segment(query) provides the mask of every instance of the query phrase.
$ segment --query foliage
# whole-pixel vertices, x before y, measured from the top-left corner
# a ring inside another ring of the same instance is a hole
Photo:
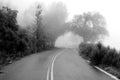
[[[115,68],[120,68],[120,54],[119,54],[113,49],[114,50],[109,50],[108,54],[107,52],[106,54],[103,58],[102,63],[103,65],[117,67]]]
[[[45,34],[43,29],[42,28],[41,15],[41,11],[42,11],[38,5],[37,10],[39,11],[36,11],[36,19],[35,23],[37,23],[33,26],[31,27],[34,27],[32,31],[27,28],[21,28],[20,25],[17,24],[17,20],[16,19],[17,15],[17,11],[16,10],[12,10],[7,7],[4,7],[0,9],[0,65],[5,65],[14,61],[28,55],[35,53],[39,53],[39,52],[53,48],[53,45],[51,41],[47,35]]]
[[[19,25],[18,27],[16,19],[17,15],[17,11],[16,10],[12,10],[6,7],[3,7],[0,11],[0,53],[1,51],[0,57],[1,57],[0,59],[5,58],[9,60],[10,59],[14,59],[17,55],[16,53],[20,52],[24,52],[26,50],[26,46],[25,42],[21,39],[18,33],[18,29]]]
[[[29,48],[33,49],[29,52],[35,52],[33,53],[38,52],[48,49],[53,48],[53,45],[51,39],[46,35],[44,29],[43,28],[42,19],[42,15],[41,17],[42,10],[40,5],[38,5],[36,10],[35,19],[35,23],[34,21],[35,24],[31,27],[34,27],[32,31],[33,31],[32,34],[29,35],[29,39],[30,37],[29,42],[30,43]]]
[[[118,75],[120,68],[120,53],[119,53],[114,49],[109,48],[111,47],[106,47],[104,46],[100,43],[95,44],[89,43],[84,44],[86,43],[82,43],[80,46],[80,50],[79,48],[80,52],[79,50],[81,56],[84,56],[82,57],[90,61],[90,63],[96,66],[98,66],[104,69],[114,75],[118,77],[119,77],[120,77],[120,75],[118,76]],[[113,68],[114,68],[117,70],[113,72],[113,71],[111,73],[111,70],[113,70],[115,69],[106,70],[108,67]],[[115,72],[118,71],[117,73]]]
[[[101,43],[98,43],[96,46],[97,48],[93,50],[92,54],[90,58],[91,62],[95,65],[98,65],[102,63],[103,58],[107,52],[107,50],[104,46],[103,47]]]
[[[105,19],[100,13],[96,12],[97,13],[87,12],[89,13],[85,13],[81,15],[76,15],[72,21],[71,24],[71,29],[77,33],[84,38],[84,41],[86,42],[90,41],[88,42],[94,42],[100,38],[101,37],[105,37],[103,36],[108,35],[108,31],[106,29],[106,24]]]
[[[102,65],[101,64],[103,65],[110,66],[118,67],[119,66],[120,54],[114,49],[110,49],[109,47],[105,47],[100,43],[96,43],[98,44],[81,44],[80,47],[80,55],[82,55],[86,57],[88,57],[88,58],[91,62],[92,63],[95,65],[100,65],[98,64]]]
[[[93,51],[96,48],[93,44],[86,44],[86,43],[81,43],[81,45],[80,45],[80,50],[79,51],[80,51],[80,53],[82,53],[82,54],[79,54],[85,57],[84,58],[86,58],[87,60],[90,60],[91,55]],[[83,55],[84,54],[84,55]]]

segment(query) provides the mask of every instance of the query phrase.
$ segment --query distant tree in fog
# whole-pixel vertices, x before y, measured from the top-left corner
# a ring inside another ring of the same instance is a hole
[[[101,14],[97,13],[87,12],[89,13],[85,13],[82,15],[76,15],[72,21],[71,24],[71,29],[77,33],[84,38],[85,42],[90,41],[90,42],[94,42],[100,38],[102,37],[102,38],[106,35],[108,35],[108,31],[106,29],[106,23],[105,19]]]
[[[48,34],[45,34],[44,30],[43,26],[44,27],[42,23],[42,19],[41,12],[42,14],[42,9],[41,5],[37,5],[35,15],[35,20],[33,25],[30,26],[32,26],[31,30],[29,27],[30,31],[28,29],[28,33],[30,33],[28,37],[29,39],[29,44],[28,42],[29,48],[31,51],[29,52],[36,53],[34,52],[39,52],[43,50],[48,49],[52,47],[53,47],[52,41],[50,39],[47,35]]]

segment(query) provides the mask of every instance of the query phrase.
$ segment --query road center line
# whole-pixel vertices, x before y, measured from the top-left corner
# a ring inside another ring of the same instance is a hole
[[[50,67],[48,67],[47,75],[47,79],[45,80],[49,80],[49,79]]]
[[[63,50],[62,52],[61,52],[55,56],[54,55],[51,67],[51,80],[54,80],[53,71],[54,64],[56,59],[60,54],[64,52]]]
[[[53,80],[54,80],[53,71],[55,61],[58,56],[64,52],[64,51],[61,52],[57,54],[58,55],[53,56],[51,65],[50,66],[48,69],[47,74],[47,80],[50,80],[48,79]]]

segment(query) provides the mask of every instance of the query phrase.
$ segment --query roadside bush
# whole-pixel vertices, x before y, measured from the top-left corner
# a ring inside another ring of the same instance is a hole
[[[109,50],[108,53],[106,53],[102,60],[102,64],[108,66],[115,66],[118,55],[115,50]]]
[[[108,51],[106,50],[108,49],[103,46],[101,45],[103,44],[99,43],[95,46],[97,47],[94,51],[93,49],[92,56],[90,58],[91,63],[98,66],[98,65],[102,64],[103,57],[105,56]]]
[[[90,60],[90,58],[92,54],[96,48],[96,46],[92,44],[90,44],[82,43],[79,47],[79,51],[80,55],[88,60]]]
[[[34,27],[36,29],[32,29],[30,32],[29,29],[23,28],[19,25],[18,24],[16,19],[17,15],[17,11],[15,10],[13,10],[7,7],[2,7],[0,10],[0,66],[3,65],[5,65],[13,62],[14,61],[19,59],[25,56],[27,56],[31,54],[38,53],[42,51],[48,50],[53,48],[54,47],[52,42],[49,37],[48,38],[46,34],[45,34],[43,29],[42,29],[41,12],[41,10],[40,9],[37,10],[40,10],[40,11],[36,12],[36,19]],[[32,25],[31,25],[32,27],[34,26]],[[33,30],[33,34],[32,32]]]
[[[88,60],[90,60],[92,64],[96,65],[100,65],[109,66],[119,67],[120,61],[120,56],[119,58],[120,54],[119,55],[115,49],[111,49],[108,47],[104,47],[101,43],[93,44],[82,43],[80,46],[80,50],[78,51],[80,51],[80,55],[87,59]]]
[[[99,67],[116,76],[119,78],[120,78],[119,71],[120,73],[120,53],[118,53],[115,49],[111,49],[108,45],[108,47],[103,46],[101,43],[93,44],[88,43],[90,44],[85,43],[87,44],[83,43],[85,44],[82,43],[79,48],[80,48],[79,52],[80,56],[81,56],[86,59],[90,61],[91,64]]]

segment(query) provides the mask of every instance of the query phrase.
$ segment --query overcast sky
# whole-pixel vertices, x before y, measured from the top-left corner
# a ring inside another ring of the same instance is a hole
[[[34,3],[37,2],[41,2],[45,4],[46,5],[48,5],[54,1],[57,1],[55,2],[59,1],[63,2],[66,6],[69,14],[69,19],[71,19],[73,15],[78,14],[82,14],[83,12],[94,11],[100,12],[105,18],[107,23],[107,28],[109,32],[110,35],[109,38],[105,39],[105,44],[109,44],[112,47],[116,47],[114,48],[120,49],[120,22],[119,23],[120,19],[119,21],[120,17],[120,0],[0,0],[1,2],[6,3],[7,3],[8,6],[10,3],[10,6],[15,7],[13,8],[20,10],[18,11],[23,11],[29,7]]]

